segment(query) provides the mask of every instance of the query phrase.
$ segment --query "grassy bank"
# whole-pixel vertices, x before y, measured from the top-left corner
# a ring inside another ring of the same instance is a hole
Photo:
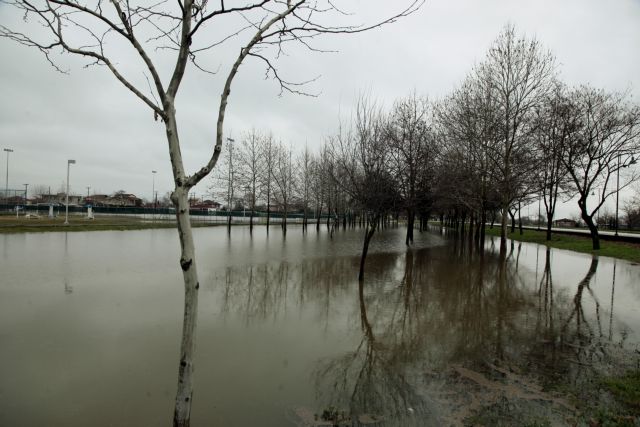
[[[537,243],[551,247],[585,253],[594,254],[622,259],[640,263],[640,245],[632,243],[607,241],[600,240],[601,250],[592,250],[592,239],[588,236],[579,236],[563,234],[552,234],[552,241],[546,241],[546,235],[545,231],[530,230],[524,229],[522,236],[517,228],[514,233],[508,232],[508,238],[519,241]],[[486,227],[486,235],[500,236],[500,227],[494,227],[493,229]]]
[[[18,218],[12,215],[0,216],[0,234],[11,233],[38,232],[65,231],[92,231],[115,230],[138,230],[164,228],[176,228],[175,221],[145,219],[145,218],[125,216],[99,216],[92,220],[79,216],[73,216],[69,217],[69,225],[64,225],[64,217],[52,218],[41,217],[33,219],[22,216]],[[222,223],[196,222],[192,222],[193,227],[219,225]]]

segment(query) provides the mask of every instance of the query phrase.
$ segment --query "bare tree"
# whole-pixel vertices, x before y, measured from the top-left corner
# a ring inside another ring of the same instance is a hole
[[[394,207],[397,201],[397,194],[391,172],[388,166],[389,160],[389,151],[385,119],[379,109],[365,97],[360,97],[356,109],[356,115],[352,128],[348,130],[340,129],[339,133],[328,142],[333,162],[335,166],[332,177],[335,183],[359,205],[366,216],[366,226],[359,270],[359,280],[363,280],[365,264],[370,242],[384,215]]]
[[[496,188],[493,184],[497,175],[495,171],[496,165],[492,160],[498,144],[498,110],[490,88],[474,74],[470,74],[461,86],[436,107],[437,138],[442,141],[444,151],[438,160],[437,186],[436,195],[439,210],[453,209],[468,209],[476,213],[477,228],[476,235],[479,240],[484,240],[484,225],[487,219],[487,212],[493,209],[493,202],[496,198]]]
[[[636,186],[634,197],[624,205],[624,210],[626,217],[626,223],[628,228],[632,229],[636,229],[640,228],[640,187]]]
[[[183,328],[179,361],[178,384],[175,403],[174,426],[189,426],[193,387],[193,364],[199,285],[189,213],[188,192],[213,170],[222,151],[224,120],[232,84],[241,65],[248,56],[262,61],[282,90],[291,93],[302,93],[300,85],[282,78],[269,51],[278,55],[287,42],[296,42],[313,50],[311,43],[314,37],[325,33],[338,34],[359,32],[392,22],[417,10],[422,5],[422,0],[411,1],[406,9],[393,16],[369,26],[355,25],[336,26],[330,23],[336,16],[345,17],[344,12],[336,8],[331,0],[267,0],[245,3],[241,6],[226,8],[221,0],[219,7],[205,0],[182,0],[175,2],[141,3],[97,0],[90,5],[74,0],[3,0],[3,4],[16,10],[23,16],[19,31],[0,24],[0,36],[40,51],[51,64],[59,70],[52,53],[59,51],[84,57],[93,64],[106,66],[116,79],[152,110],[155,120],[160,119],[165,129],[175,185],[171,198],[176,210],[181,249],[180,264],[183,274],[185,290]],[[197,58],[204,53],[241,36],[246,36],[228,70],[219,104],[216,126],[216,136],[211,155],[202,167],[190,175],[184,170],[176,112],[176,100],[189,62],[200,69]],[[125,75],[120,64],[130,62],[120,56],[123,43],[138,57],[149,77],[147,89]],[[209,33],[206,38],[199,37],[203,30],[225,16],[241,15],[243,24],[213,42]],[[159,52],[174,54],[169,78],[163,80],[158,58]]]
[[[287,229],[287,216],[294,197],[294,168],[292,156],[293,154],[291,146],[287,147],[278,144],[275,159],[275,166],[272,173],[276,191],[275,193],[276,199],[282,212],[281,228],[286,235]]]
[[[419,98],[414,94],[406,98],[396,101],[388,122],[388,135],[391,146],[390,152],[402,206],[405,210],[407,215],[406,245],[413,244],[415,218],[418,210],[431,188],[435,158],[437,154],[436,146],[431,127],[431,111],[429,103],[426,98]]]
[[[331,168],[327,165],[331,160],[329,149],[327,145],[323,144],[318,155],[313,164],[313,177],[311,189],[315,201],[316,223],[316,229],[318,232],[320,228],[321,218],[327,195],[330,177],[327,173]]]
[[[531,151],[532,116],[546,95],[552,88],[551,84],[555,71],[555,60],[551,53],[545,50],[537,40],[518,36],[513,26],[507,26],[499,36],[490,49],[485,60],[477,69],[478,81],[488,86],[494,107],[497,108],[498,127],[496,133],[498,140],[494,151],[490,157],[495,164],[495,170],[498,174],[496,181],[500,191],[502,216],[501,233],[501,251],[506,251],[507,214],[512,201],[518,197],[519,178],[523,176],[523,168],[533,166]]]
[[[231,233],[232,213],[234,206],[234,195],[236,183],[236,177],[237,173],[236,168],[236,164],[234,161],[234,154],[235,148],[232,140],[230,140],[225,156],[226,172],[227,196],[226,200],[227,206],[227,230],[229,234]]]
[[[566,88],[560,83],[556,81],[554,91],[548,97],[537,112],[536,123],[536,137],[538,154],[542,160],[539,164],[537,176],[540,189],[540,196],[542,197],[545,209],[547,222],[546,233],[546,240],[551,240],[551,228],[560,192],[567,189],[568,183],[568,173],[562,162],[567,146],[567,141],[577,129],[576,116],[573,111],[573,106],[567,97]]]
[[[34,197],[39,198],[43,196],[44,195],[50,194],[50,186],[49,186],[42,184],[37,184],[32,186],[31,187],[31,193]]]
[[[303,213],[303,230],[306,231],[307,229],[310,198],[311,196],[314,164],[312,155],[309,150],[307,145],[305,144],[304,150],[298,158],[296,167],[297,177],[295,180],[298,194],[302,205]]]
[[[261,169],[261,174],[259,178],[261,192],[263,195],[266,206],[266,229],[268,235],[270,226],[272,199],[273,201],[273,176],[275,164],[277,145],[274,143],[272,134],[268,134],[261,142],[260,152],[261,151],[263,165]]]
[[[577,118],[573,119],[580,125],[578,129],[567,142],[567,147],[564,153],[563,164],[567,170],[577,195],[582,219],[590,230],[594,250],[600,249],[598,230],[593,218],[608,198],[638,179],[638,172],[633,170],[623,173],[623,183],[614,182],[627,167],[636,162],[635,157],[640,151],[640,107],[630,104],[625,93],[610,93],[585,86],[572,91],[571,98]],[[592,194],[597,197],[594,208],[588,208],[588,197]]]
[[[233,139],[228,139],[229,144],[226,151],[222,156],[221,160],[217,166],[211,180],[211,185],[208,186],[208,191],[213,197],[223,200],[227,215],[227,232],[231,233],[232,216],[232,212],[235,205],[236,197],[236,191],[238,188],[239,167],[238,166],[236,151]]]
[[[247,198],[246,202],[248,203],[250,212],[250,221],[249,219],[250,232],[253,231],[256,203],[260,196],[260,178],[263,174],[264,163],[261,150],[261,143],[266,137],[255,129],[250,130],[252,131],[247,132],[243,138],[238,154],[238,165],[239,185],[242,187]]]

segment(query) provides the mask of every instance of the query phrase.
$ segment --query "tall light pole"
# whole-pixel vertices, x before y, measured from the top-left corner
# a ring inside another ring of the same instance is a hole
[[[8,184],[9,164],[9,153],[13,152],[13,149],[4,148],[3,151],[7,152],[6,157],[6,172],[5,191],[5,197],[7,204],[8,202]]]
[[[232,184],[233,178],[233,144],[235,140],[227,136],[227,140],[229,143],[229,163],[228,168],[229,166],[228,191],[228,203],[227,207],[228,221],[228,231],[230,234],[231,226],[231,208],[233,193],[233,188]]]
[[[541,210],[541,198],[539,194],[538,201],[538,212],[537,225],[537,229],[540,230],[540,226]]]
[[[155,192],[155,176],[157,172],[156,170],[152,170],[152,200],[151,198],[153,208],[155,208],[155,202],[154,198]]]
[[[87,188],[87,199],[89,196],[89,192],[91,187],[89,186],[85,187]]]
[[[66,196],[65,216],[65,220],[64,225],[68,225],[69,224],[68,220],[68,216],[69,196],[69,178],[70,166],[71,164],[75,164],[77,162],[74,160],[68,160],[67,169],[67,175]]]
[[[620,165],[620,160],[621,156],[619,153],[618,158],[617,178],[616,201],[616,206],[615,229],[615,236],[618,236],[619,222],[618,210],[619,206],[619,179],[620,167],[625,168],[636,163],[636,159],[632,156],[628,164]]]
[[[24,201],[25,207],[27,204],[27,197],[28,185],[30,184],[26,183],[22,185],[26,186],[25,187],[25,192]]]

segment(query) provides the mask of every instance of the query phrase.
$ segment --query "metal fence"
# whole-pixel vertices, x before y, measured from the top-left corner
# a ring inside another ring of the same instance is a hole
[[[92,206],[93,215],[110,216],[132,216],[165,220],[175,220],[175,209],[166,207],[153,208],[145,207],[124,207],[102,206]],[[225,211],[210,211],[202,209],[190,209],[190,215],[192,219],[197,221],[226,222],[231,215],[232,222],[250,222],[251,212],[247,210]],[[15,212],[16,206],[25,212],[46,216],[49,211],[51,204],[47,203],[25,205],[18,203],[0,203],[0,211],[8,211]],[[87,214],[87,206],[69,205],[69,215],[76,215]],[[253,211],[253,217],[254,223],[266,223],[267,212],[261,211]],[[303,221],[304,213],[288,213],[286,221],[294,223]],[[53,203],[53,216],[65,215],[65,204]],[[279,212],[271,212],[269,216],[271,222],[278,223],[282,221],[284,214]],[[309,222],[318,220],[313,212],[309,212],[307,217]],[[323,214],[319,217],[326,220],[328,214]]]
[[[0,202],[7,204],[12,204],[19,201],[21,204],[26,198],[26,193],[27,195],[26,189],[6,189],[2,188],[0,191]]]

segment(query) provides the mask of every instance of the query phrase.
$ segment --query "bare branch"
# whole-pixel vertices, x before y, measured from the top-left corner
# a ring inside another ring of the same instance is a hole
[[[264,33],[270,29],[274,24],[282,20],[294,11],[298,7],[306,1],[300,0],[295,3],[279,14],[275,16],[260,28],[248,44],[242,48],[227,77],[223,91],[219,109],[217,125],[216,142],[212,156],[206,165],[187,179],[186,184],[189,188],[195,185],[201,180],[214,168],[222,149],[223,137],[223,126],[227,103],[232,83],[240,66],[253,47],[263,38]]]

